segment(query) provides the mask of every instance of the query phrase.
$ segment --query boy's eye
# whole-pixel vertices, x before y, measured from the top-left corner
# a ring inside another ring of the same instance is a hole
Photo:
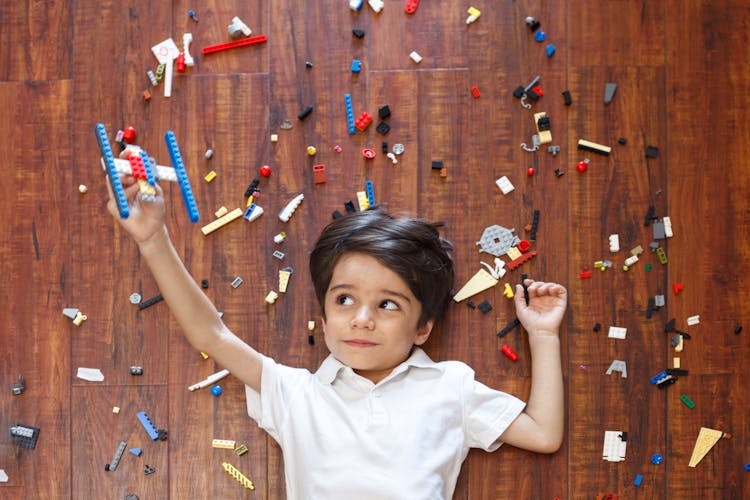
[[[386,300],[381,303],[380,307],[387,310],[398,310],[399,308],[398,304],[390,300]]]
[[[350,305],[354,302],[352,300],[349,296],[343,295],[340,296],[336,298],[336,303],[340,305]]]

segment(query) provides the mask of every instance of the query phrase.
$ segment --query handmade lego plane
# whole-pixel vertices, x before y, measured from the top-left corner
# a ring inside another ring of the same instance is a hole
[[[165,139],[173,168],[157,165],[155,161],[147,155],[146,151],[134,145],[128,145],[129,154],[128,159],[115,158],[104,124],[98,123],[95,127],[95,132],[101,155],[102,165],[112,190],[121,218],[127,218],[130,214],[130,210],[119,174],[131,175],[138,181],[141,198],[147,201],[155,199],[156,192],[155,187],[157,181],[161,180],[178,182],[190,221],[194,223],[199,220],[199,213],[176,139],[173,131],[166,131]]]

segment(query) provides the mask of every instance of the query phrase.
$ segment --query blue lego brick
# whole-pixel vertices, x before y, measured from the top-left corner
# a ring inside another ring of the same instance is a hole
[[[147,181],[149,185],[154,186],[156,185],[156,179],[153,166],[147,153],[143,150],[141,150],[140,155],[143,162],[145,172],[147,177]]]
[[[160,437],[157,430],[150,420],[147,414],[143,411],[137,413],[137,416],[142,425],[151,439],[155,441]]]
[[[365,185],[366,189],[366,193],[368,201],[369,206],[372,207],[376,205],[374,190],[373,184],[372,181],[367,180]]]
[[[355,128],[353,110],[351,96],[350,94],[345,94],[345,101],[346,113],[347,117],[348,131],[349,135],[355,134]]]
[[[356,74],[360,73],[361,69],[361,61],[356,59],[354,59],[351,64],[351,72]]]
[[[102,123],[95,124],[95,134],[106,169],[106,176],[111,186],[120,217],[124,219],[129,217],[130,211],[125,192],[114,162],[114,156],[107,134],[105,127]]]
[[[181,155],[174,133],[168,130],[165,135],[165,139],[172,164],[174,168],[188,214],[191,222],[196,223],[200,217],[196,202],[190,184]]]
[[[668,376],[668,374],[666,371],[662,371],[654,376],[650,379],[650,383],[655,385],[659,383],[659,381],[660,381]]]
[[[634,481],[634,486],[640,486],[642,483],[643,478],[642,474],[637,474]]]

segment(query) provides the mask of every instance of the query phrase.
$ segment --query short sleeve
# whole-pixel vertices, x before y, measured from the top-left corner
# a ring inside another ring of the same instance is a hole
[[[464,424],[467,447],[480,448],[489,452],[495,451],[503,443],[498,438],[521,413],[525,407],[525,403],[519,399],[507,393],[490,388],[474,379],[474,371],[467,367],[468,371],[464,377],[462,391],[463,389]]]
[[[311,382],[312,375],[308,370],[292,368],[276,363],[273,359],[263,356],[261,383],[261,392],[259,393],[246,385],[246,398],[248,415],[256,421],[260,427],[269,433],[277,442],[281,442],[284,423],[288,415],[288,410],[295,395],[299,390]]]

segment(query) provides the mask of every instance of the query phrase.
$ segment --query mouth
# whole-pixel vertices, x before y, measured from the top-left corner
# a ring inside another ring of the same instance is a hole
[[[345,340],[344,343],[349,346],[354,347],[362,348],[373,347],[377,345],[375,343],[364,340],[352,339],[354,340]]]

